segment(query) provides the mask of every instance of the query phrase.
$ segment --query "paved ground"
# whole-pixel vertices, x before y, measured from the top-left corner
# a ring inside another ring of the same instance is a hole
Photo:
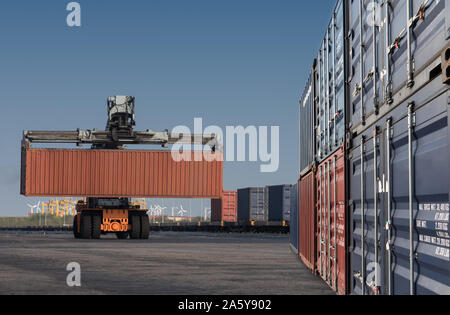
[[[153,294],[198,295],[202,294],[239,295],[287,294],[291,295],[314,294],[333,294],[326,284],[309,272],[290,251],[287,236],[273,235],[217,234],[171,233],[154,233],[149,241],[120,241],[110,237],[95,241],[74,240],[71,234],[33,234],[2,232],[0,236],[0,294]],[[66,278],[69,273],[65,268],[69,262],[78,262],[81,266],[81,288],[69,288],[66,283]]]

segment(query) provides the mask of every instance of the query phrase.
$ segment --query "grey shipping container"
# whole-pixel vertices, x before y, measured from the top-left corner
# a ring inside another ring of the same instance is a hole
[[[318,55],[315,71],[317,90],[317,95],[315,95],[317,103],[316,108],[316,129],[315,133],[316,141],[315,145],[316,149],[315,153],[317,158],[317,162],[321,162],[341,147],[345,139],[345,112],[346,86],[345,82],[346,74],[346,55],[344,43],[345,33],[345,19],[344,0],[338,1],[331,20],[328,27]]]
[[[315,157],[314,153],[315,151],[314,142],[315,102],[316,89],[315,78],[315,61],[308,79],[308,80],[308,81],[299,102],[299,117],[300,153],[300,176],[307,174],[314,165]]]
[[[290,207],[291,189],[291,185],[279,185],[277,186],[268,186],[269,194],[269,211],[268,218],[270,222],[275,222],[290,221]]]
[[[449,79],[449,75],[441,65],[445,63],[445,49],[449,47],[450,33],[450,1],[396,0],[382,2],[358,0],[346,0],[348,4],[349,34],[348,44],[349,56],[349,74],[347,79],[350,83],[349,90],[349,125],[353,133],[359,134],[376,122],[379,118],[403,102],[410,96],[416,93],[435,77],[442,77],[444,81]]]
[[[351,280],[353,294],[370,294],[374,293],[399,295],[412,294],[450,294],[450,233],[449,229],[450,177],[450,131],[449,126],[450,94],[448,85],[443,85],[441,78],[435,78],[420,92],[411,97],[375,123],[371,129],[353,139],[350,160],[350,198],[352,219]]]
[[[247,188],[238,190],[238,223],[247,223],[252,221],[259,222],[268,222],[268,201],[269,197],[267,188]]]
[[[298,228],[299,228],[298,215],[299,208],[298,203],[298,184],[296,184],[291,186],[290,199],[290,224],[289,222],[290,230],[290,235],[289,237],[290,241],[290,245],[294,253],[298,254],[299,231]]]

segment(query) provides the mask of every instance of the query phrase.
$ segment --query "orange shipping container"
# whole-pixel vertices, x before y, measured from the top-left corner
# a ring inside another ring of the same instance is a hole
[[[345,207],[345,172],[346,174],[344,150],[341,148],[319,165],[315,175],[316,179],[316,186],[317,224],[316,228],[317,242],[316,262],[318,271],[322,278],[339,294],[343,295],[347,293],[347,248],[346,233],[347,221]]]
[[[224,191],[221,199],[211,199],[211,222],[229,222],[233,223],[237,222],[237,191]]]
[[[209,157],[200,162],[194,161],[194,152],[192,152],[192,161],[174,162],[170,151],[75,150],[57,149],[24,149],[22,155],[21,194],[27,196],[95,197],[114,198],[118,197],[131,198],[220,198],[223,187],[223,163],[222,153],[205,152]],[[216,161],[209,162],[213,157],[217,157]]]

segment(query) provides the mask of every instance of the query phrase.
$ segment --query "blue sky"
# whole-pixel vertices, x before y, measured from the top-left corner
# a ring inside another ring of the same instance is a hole
[[[20,142],[23,130],[66,130],[104,128],[106,117],[105,99],[111,95],[132,95],[136,97],[137,115],[137,129],[169,130],[178,125],[193,126],[194,117],[202,117],[205,125],[257,125],[280,126],[280,167],[278,173],[260,174],[259,163],[225,163],[224,184],[226,189],[290,183],[294,183],[298,176],[298,99],[336,1],[266,0],[80,0],[82,11],[82,25],[79,29],[66,26],[66,5],[71,1],[59,0],[2,0],[0,5],[0,103],[1,108],[0,141],[1,154],[0,163],[0,215],[25,215],[28,210],[25,204],[32,201],[19,195]]]

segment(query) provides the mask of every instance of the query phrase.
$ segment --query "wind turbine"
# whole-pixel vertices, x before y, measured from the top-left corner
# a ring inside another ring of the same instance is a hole
[[[162,224],[163,222],[164,224],[164,210],[168,209],[166,208],[168,207],[163,207],[158,205],[158,212],[161,217]]]
[[[172,207],[172,217],[176,216],[175,215],[175,209],[178,209],[178,207]]]
[[[204,220],[207,221],[208,219],[208,215],[209,217],[211,213],[211,209],[206,207],[204,209]]]
[[[158,205],[155,207],[156,213],[157,215],[162,216],[164,211],[165,209],[166,211],[167,207],[162,207]]]
[[[38,203],[39,204],[33,205],[28,204],[28,206],[30,209],[31,214],[34,214],[34,209],[38,210],[36,212],[36,213],[40,213],[38,212],[42,209],[39,208],[40,204],[40,200]]]
[[[183,217],[187,212],[188,211],[184,210],[182,205],[180,205],[180,211],[178,212],[179,216]]]

